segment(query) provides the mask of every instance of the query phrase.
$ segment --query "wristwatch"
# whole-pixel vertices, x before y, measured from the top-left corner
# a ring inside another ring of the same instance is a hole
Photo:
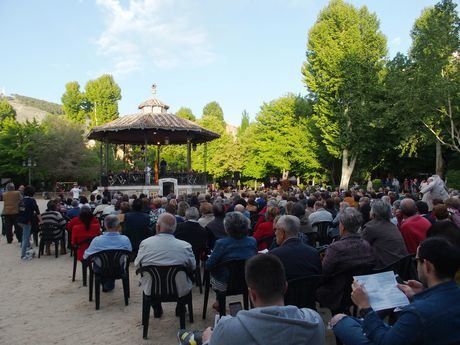
[[[360,318],[364,318],[367,314],[373,310],[370,306],[369,308],[366,308],[360,309],[359,313],[358,313]]]

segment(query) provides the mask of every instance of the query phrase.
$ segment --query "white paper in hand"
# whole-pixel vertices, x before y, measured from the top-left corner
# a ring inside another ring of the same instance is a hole
[[[390,271],[375,274],[358,276],[354,276],[355,280],[364,285],[364,287],[368,294],[371,307],[376,311],[404,306],[410,303],[405,294],[397,287],[397,283],[394,272]]]

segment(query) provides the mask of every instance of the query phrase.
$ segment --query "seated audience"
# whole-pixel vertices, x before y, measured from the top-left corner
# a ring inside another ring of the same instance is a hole
[[[224,225],[224,221],[225,213],[224,206],[220,203],[215,203],[213,206],[214,219],[206,226],[205,230],[207,234],[207,248],[211,249],[214,248],[215,241],[221,238],[227,237],[228,236],[225,230]]]
[[[371,205],[370,216],[371,220],[363,226],[362,233],[362,238],[368,242],[372,247],[377,260],[377,268],[382,268],[387,266],[408,255],[408,254],[404,240],[398,228],[390,221],[391,217],[391,206],[386,202],[377,199],[372,201]]]
[[[100,224],[99,220],[95,217],[93,215],[90,208],[85,206],[81,208],[79,216],[74,219],[70,234],[71,234],[71,244],[74,246],[78,244],[78,247],[76,255],[78,260],[81,261],[83,260],[83,255],[85,251],[89,246],[89,242],[83,242],[86,240],[90,240],[100,235]]]
[[[340,239],[334,242],[327,248],[322,264],[323,275],[330,277],[317,289],[317,298],[321,305],[329,308],[333,311],[339,309],[345,287],[345,281],[342,273],[347,272],[355,268],[362,267],[374,268],[375,264],[375,257],[371,246],[366,240],[362,239],[358,231],[362,223],[362,216],[359,211],[351,207],[341,210],[339,218],[339,223]]]
[[[148,214],[143,211],[143,204],[141,199],[137,199],[133,201],[133,202],[131,211],[125,214],[124,219],[123,234],[127,236],[130,240],[132,247],[133,254],[137,253],[140,243],[145,239],[151,235],[151,231],[149,227],[150,223],[150,218]]]
[[[116,215],[109,215],[104,218],[104,223],[106,230],[103,234],[94,238],[91,242],[89,246],[84,252],[83,259],[88,259],[88,257],[99,252],[107,250],[124,250],[131,251],[132,248],[129,240],[126,236],[119,234],[119,221]],[[107,281],[103,281],[103,292],[108,292],[114,289],[115,283],[114,279]]]
[[[69,220],[74,219],[72,218],[77,217],[80,211],[79,201],[77,200],[73,200],[71,203],[71,208],[67,211],[66,215]]]
[[[109,206],[107,198],[103,197],[101,201],[101,204],[97,205],[93,212],[93,214],[97,217],[99,217],[103,212],[105,208]]]
[[[186,216],[186,221],[178,224],[176,230],[174,234],[176,238],[187,242],[191,244],[194,253],[196,258],[198,258],[199,253],[202,249],[206,248],[207,238],[207,234],[204,228],[199,224],[198,220],[199,216],[198,209],[194,207],[190,207],[190,208],[186,210],[185,218]]]
[[[141,242],[137,256],[134,262],[135,267],[153,265],[159,266],[182,265],[193,271],[196,267],[195,257],[190,244],[174,237],[174,232],[176,228],[176,220],[174,216],[166,212],[159,215],[156,224],[156,235],[148,238]],[[192,283],[184,272],[178,272],[176,276],[176,281],[179,297],[187,295],[192,288]],[[141,285],[145,294],[149,296],[151,293],[151,277],[147,274],[140,278]],[[164,313],[160,303],[153,305],[154,313],[154,317],[158,318]]]
[[[307,308],[300,309],[294,306],[285,306],[283,297],[287,287],[283,267],[279,259],[271,255],[257,255],[247,261],[245,277],[249,292],[249,296],[255,308],[248,310],[239,311],[236,317],[226,316],[221,318],[214,330],[209,328],[204,331],[202,338],[203,344],[215,345],[232,343],[237,344],[262,344],[266,345],[277,344],[291,345],[298,344],[325,345],[325,328],[322,318],[317,312]],[[184,332],[180,332],[179,336],[184,336]]]
[[[358,283],[353,283],[352,301],[359,307],[362,320],[349,317],[343,314],[336,315],[331,321],[331,325],[336,336],[345,344],[352,344],[356,345],[365,344],[395,345],[424,344],[460,344],[460,288],[452,280],[460,265],[460,256],[459,249],[455,247],[445,239],[433,237],[422,242],[417,250],[417,269],[420,281],[410,280],[405,284],[398,284],[399,289],[403,291],[412,303],[399,311],[396,323],[392,326],[388,326],[371,307],[368,296],[363,286]]]
[[[274,231],[273,226],[274,220],[279,213],[279,209],[276,207],[269,206],[265,214],[265,221],[257,224],[255,227],[253,236],[258,243],[258,249],[259,251],[269,248],[266,242],[261,240],[263,239],[274,236]]]
[[[276,223],[275,230],[276,242],[279,247],[272,250],[269,253],[278,257],[283,264],[286,275],[286,280],[297,278],[310,275],[321,274],[321,262],[319,252],[313,247],[303,244],[299,238],[300,226],[300,222],[297,217],[290,215],[286,215],[280,217]]]
[[[208,202],[202,202],[200,205],[199,211],[201,215],[202,216],[198,219],[198,223],[200,224],[202,228],[205,228],[207,224],[213,220],[214,219],[213,210],[212,204]]]
[[[315,225],[316,223],[325,222],[332,222],[333,220],[331,213],[325,210],[324,206],[322,201],[316,201],[314,205],[315,212],[314,212],[309,215],[309,221],[313,228],[313,231],[317,231],[317,229]]]
[[[431,223],[425,218],[418,214],[415,202],[413,199],[406,198],[401,201],[400,208],[403,218],[400,228],[401,233],[405,241],[407,249],[410,254],[415,254],[417,248],[421,241],[425,240],[427,230],[431,227]]]
[[[257,244],[255,238],[247,236],[249,224],[249,220],[242,214],[238,212],[230,212],[225,215],[224,224],[225,230],[228,234],[228,237],[218,239],[215,243],[214,249],[206,262],[205,266],[207,270],[212,270],[211,275],[211,284],[214,290],[221,291],[226,291],[229,274],[225,269],[213,270],[218,265],[224,262],[235,260],[244,260],[249,258],[257,253]],[[216,310],[219,307],[217,301],[216,301],[213,306]]]

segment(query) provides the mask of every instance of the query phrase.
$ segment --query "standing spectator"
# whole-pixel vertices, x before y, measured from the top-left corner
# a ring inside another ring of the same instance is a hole
[[[405,241],[407,249],[410,254],[415,254],[418,246],[426,237],[427,230],[431,227],[431,223],[425,218],[418,214],[417,213],[416,205],[414,200],[407,198],[401,201],[400,208],[401,212],[403,216],[403,221],[400,227],[400,231]]]
[[[22,226],[23,232],[22,232],[21,255],[21,260],[30,260],[33,258],[33,254],[28,254],[31,253],[30,239],[32,224],[36,216],[39,220],[39,223],[41,223],[41,218],[39,209],[35,199],[33,197],[36,189],[29,185],[24,188],[24,197],[19,208],[18,223]]]
[[[370,221],[364,225],[362,232],[362,238],[370,243],[373,249],[377,260],[377,268],[382,268],[408,255],[404,240],[398,228],[390,222],[391,214],[391,206],[387,203],[381,200],[373,200],[371,204]]]
[[[8,183],[6,187],[6,191],[3,195],[4,206],[2,214],[5,220],[5,229],[3,229],[7,239],[7,243],[12,243],[13,239],[13,226],[18,242],[21,242],[22,238],[22,230],[17,221],[19,210],[18,206],[22,196],[19,191],[15,191],[15,187],[13,183]]]
[[[78,185],[78,183],[74,183],[73,186],[73,187],[70,191],[71,195],[72,193],[72,198],[75,200],[79,200],[80,196],[80,194],[82,191],[82,190]]]
[[[443,201],[449,198],[449,196],[445,187],[443,180],[437,175],[432,175],[428,180],[428,184],[422,187],[420,191],[423,195],[423,201],[427,202],[430,212],[433,207],[433,200],[439,199]]]

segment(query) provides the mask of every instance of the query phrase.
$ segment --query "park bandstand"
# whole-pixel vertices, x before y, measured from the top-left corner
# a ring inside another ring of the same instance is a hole
[[[220,137],[220,135],[201,127],[192,121],[178,117],[168,112],[169,106],[163,103],[155,97],[156,91],[156,86],[152,85],[153,97],[139,105],[140,112],[135,114],[122,116],[108,123],[93,128],[88,135],[88,139],[100,141],[100,181],[99,192],[107,191],[117,191],[128,194],[135,193],[143,193],[147,195],[157,194],[165,196],[171,193],[177,195],[185,193],[189,194],[195,192],[206,193],[207,183],[206,172],[200,174],[191,170],[191,150],[196,148],[196,144],[205,144],[205,161],[206,159],[206,143]],[[144,171],[136,171],[110,172],[109,167],[109,153],[110,145],[116,145],[123,148],[124,160],[126,156],[126,145],[136,145],[141,146],[144,153]],[[160,154],[162,145],[187,145],[187,171],[178,171],[168,170],[164,165],[160,166]],[[157,146],[156,162],[148,162],[147,149],[149,145]]]

